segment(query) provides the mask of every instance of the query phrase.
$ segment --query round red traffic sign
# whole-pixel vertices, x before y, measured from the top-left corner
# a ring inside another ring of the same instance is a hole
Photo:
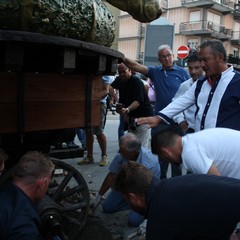
[[[188,56],[189,52],[189,48],[188,47],[183,45],[184,46],[180,46],[177,51],[177,56],[182,59],[186,58]]]

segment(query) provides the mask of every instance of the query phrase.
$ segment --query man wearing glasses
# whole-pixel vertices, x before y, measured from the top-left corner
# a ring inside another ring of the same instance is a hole
[[[181,83],[190,78],[189,74],[183,67],[177,66],[174,62],[174,58],[172,50],[169,45],[163,44],[158,49],[158,59],[161,65],[157,66],[145,66],[138,63],[130,59],[126,58],[124,60],[125,65],[132,70],[139,72],[147,76],[153,81],[154,85],[156,98],[155,107],[155,115],[166,106],[171,102],[177,91]],[[161,162],[161,178],[166,178],[166,174],[168,166],[169,165]],[[172,176],[181,175],[181,168],[172,164]]]

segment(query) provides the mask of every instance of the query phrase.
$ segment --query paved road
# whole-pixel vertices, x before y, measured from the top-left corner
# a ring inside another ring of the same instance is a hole
[[[99,189],[105,177],[108,172],[108,167],[100,167],[99,164],[101,157],[101,152],[96,138],[95,136],[94,144],[94,148],[93,155],[95,160],[94,164],[86,165],[77,165],[77,161],[79,161],[79,158],[69,159],[65,159],[65,161],[73,166],[80,171],[89,187],[90,193],[96,193]],[[113,240],[129,240],[128,236],[133,233],[137,231],[137,228],[132,228],[127,225],[127,217],[128,211],[118,213],[110,214],[105,214],[102,212],[101,203],[96,210],[93,217],[92,216],[93,221],[96,221],[110,231],[113,238]],[[118,150],[118,133],[117,135],[119,120],[119,114],[113,115],[109,111],[107,118],[105,129],[105,133],[107,140],[107,151],[110,162],[111,162]],[[76,136],[75,141],[76,144],[81,145]],[[139,236],[134,237],[130,240],[138,240]],[[170,176],[170,169],[167,175]],[[103,240],[97,236],[97,237],[98,240]],[[90,240],[95,240],[94,238]],[[88,240],[88,238],[85,239]]]
[[[101,152],[96,138],[95,136],[94,145],[94,149],[93,154],[95,162],[94,164],[86,165],[77,165],[77,161],[81,160],[79,158],[67,159],[63,160],[73,166],[80,171],[89,187],[90,193],[96,193],[99,189],[105,177],[108,172],[108,167],[100,167],[99,164],[101,157]],[[104,214],[102,211],[101,203],[96,210],[93,217],[90,217],[91,220],[96,221],[110,231],[113,238],[113,240],[126,240],[131,233],[137,231],[137,228],[129,227],[127,224],[127,217],[128,211],[121,212],[112,214]],[[119,114],[113,115],[109,111],[107,118],[105,129],[105,133],[107,140],[107,151],[110,162],[111,162],[118,150],[118,136],[117,132],[119,121]],[[74,143],[81,145],[76,137]],[[97,236],[96,239],[103,240],[101,237]],[[138,237],[134,238],[131,238],[132,240],[139,239]]]
[[[101,152],[96,137],[95,137],[93,150],[94,164],[86,165],[77,165],[77,161],[78,161],[82,158],[67,159],[66,161],[80,171],[83,176],[88,184],[90,191],[96,192],[100,188],[102,181],[106,175],[108,171],[108,167],[100,167],[99,164],[101,157]],[[110,162],[118,151],[118,143],[117,130],[119,122],[119,118],[118,120],[119,114],[113,115],[110,112],[107,116],[106,126],[105,127],[105,132],[104,130],[107,140],[107,151]],[[76,137],[74,142],[77,144],[81,146],[80,142],[78,141],[77,137]]]

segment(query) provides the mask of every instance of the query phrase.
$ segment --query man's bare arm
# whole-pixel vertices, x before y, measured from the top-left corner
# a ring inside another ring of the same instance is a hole
[[[109,93],[113,101],[114,99],[117,103],[118,100],[118,97],[114,90],[114,89],[110,84],[109,89]]]
[[[137,62],[128,58],[125,58],[124,60],[124,64],[131,70],[135,71],[136,72],[143,73],[141,74],[147,75],[148,73],[148,68],[145,66],[141,64],[140,64]]]
[[[110,84],[108,83],[102,83],[102,90],[101,97],[102,99],[108,95],[109,93],[109,88]]]
[[[207,174],[212,175],[214,175],[221,176],[221,175],[217,168],[214,164],[212,164],[209,169],[207,173]]]
[[[116,175],[117,174],[114,174],[110,172],[109,172],[105,178],[99,190],[99,195],[101,195],[101,196],[105,194],[111,186],[114,179]]]

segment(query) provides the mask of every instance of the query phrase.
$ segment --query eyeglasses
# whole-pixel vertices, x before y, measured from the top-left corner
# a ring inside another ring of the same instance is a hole
[[[168,54],[166,55],[159,55],[159,59],[165,59],[169,58],[173,56],[173,54]]]

